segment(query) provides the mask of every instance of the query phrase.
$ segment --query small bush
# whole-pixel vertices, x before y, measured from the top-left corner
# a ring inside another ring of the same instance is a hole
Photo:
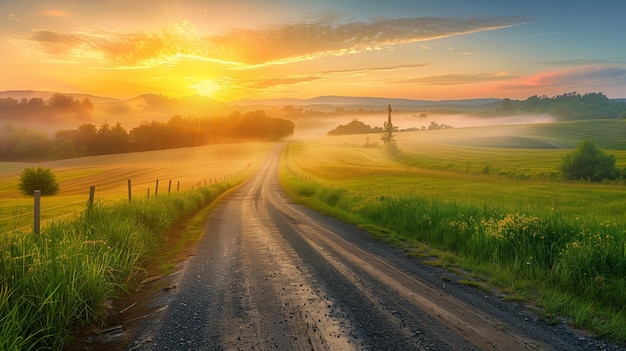
[[[25,168],[20,176],[19,184],[19,188],[22,193],[26,195],[33,195],[35,190],[41,190],[41,195],[53,195],[57,193],[59,189],[59,185],[55,175],[50,168],[37,167],[39,168]]]
[[[616,159],[614,155],[605,154],[602,150],[598,148],[592,140],[585,140],[578,144],[577,149],[573,152],[562,157],[562,162],[559,169],[565,178],[571,180],[586,180],[599,182],[605,179],[612,180],[619,178],[619,170],[615,167]]]

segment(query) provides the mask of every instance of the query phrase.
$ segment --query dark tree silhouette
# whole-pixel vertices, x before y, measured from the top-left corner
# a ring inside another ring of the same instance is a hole
[[[388,116],[387,120],[384,124],[383,133],[381,139],[383,142],[383,151],[392,156],[396,156],[400,153],[400,149],[398,147],[393,133],[397,130],[397,127],[394,127],[392,122],[391,115],[392,109],[389,104],[387,111],[388,111]]]
[[[395,126],[394,128],[391,118],[392,107],[389,105],[387,110],[388,112],[388,118],[386,122],[384,122],[383,135],[381,136],[381,140],[382,140],[384,145],[395,142],[395,139],[393,134],[394,130]]]
[[[384,131],[379,127],[375,127],[373,128],[370,126],[357,119],[352,119],[351,122],[344,125],[340,125],[331,131],[327,132],[328,135],[346,135],[357,134],[378,133]]]

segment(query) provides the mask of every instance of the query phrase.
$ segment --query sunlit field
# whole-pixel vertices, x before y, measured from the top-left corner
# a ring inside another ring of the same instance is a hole
[[[594,139],[605,152],[615,155],[619,169],[626,167],[626,123],[622,121],[583,122],[501,126],[395,133],[402,155],[392,160],[377,147],[370,147],[377,135],[359,135],[319,138],[290,144],[286,152],[283,182],[293,196],[316,208],[372,230],[387,240],[407,246],[410,251],[425,244],[454,254],[452,261],[483,275],[513,297],[532,300],[542,308],[547,319],[566,314],[571,323],[622,341],[626,340],[626,223],[626,185],[623,180],[602,183],[566,182],[559,177],[557,169],[563,155],[570,152],[583,139]]]
[[[32,198],[18,193],[17,186],[20,171],[30,164],[2,163],[0,183],[0,217],[4,221],[0,229],[0,266],[3,272],[0,287],[0,350],[42,349],[61,350],[70,338],[72,331],[83,325],[102,321],[106,317],[105,308],[111,301],[145,277],[144,270],[147,261],[155,261],[156,254],[167,250],[168,234],[174,226],[191,218],[231,188],[245,179],[259,167],[271,143],[251,143],[225,145],[74,159],[42,164],[53,169],[59,179],[61,191],[57,195],[42,198],[42,227],[40,236],[32,233]],[[96,202],[90,210],[85,209],[91,185],[96,186]],[[132,202],[128,201],[128,179],[132,180]],[[159,195],[155,197],[156,179],[160,179]],[[185,234],[183,241],[194,241],[194,235]],[[174,186],[169,190],[169,179],[174,180]]]
[[[85,208],[89,197],[90,186],[95,186],[95,200],[100,201],[111,201],[128,199],[128,180],[131,180],[131,198],[154,197],[158,180],[158,194],[172,193],[215,183],[237,175],[243,176],[261,161],[269,147],[270,143],[241,143],[134,153],[78,158],[52,162],[32,164],[26,163],[0,163],[0,233],[15,229],[28,230],[32,224],[33,197],[22,195],[18,189],[19,176],[24,168],[41,166],[51,168],[59,181],[60,189],[57,195],[42,198],[42,221],[65,216],[74,216]]]

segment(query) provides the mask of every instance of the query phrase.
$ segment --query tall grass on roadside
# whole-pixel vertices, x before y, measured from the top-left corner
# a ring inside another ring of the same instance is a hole
[[[40,237],[30,233],[13,232],[0,238],[0,350],[61,350],[75,327],[104,318],[105,306],[113,298],[132,283],[143,262],[165,241],[167,231],[178,221],[193,213],[214,200],[228,188],[227,184],[220,183],[207,188],[200,188],[192,191],[136,201],[129,203],[125,201],[107,205],[98,204],[75,220],[54,221],[43,229]]]
[[[575,301],[579,306],[563,306],[558,312],[565,313],[576,310],[585,312],[571,319],[582,326],[594,329],[598,333],[626,341],[626,272],[626,223],[614,221],[603,223],[580,220],[563,215],[557,210],[513,213],[496,205],[491,206],[466,203],[462,204],[449,200],[426,198],[415,195],[393,196],[386,195],[383,189],[371,188],[369,194],[338,188],[325,187],[291,176],[282,176],[282,182],[288,192],[298,199],[319,210],[353,223],[381,228],[401,240],[412,239],[425,242],[439,249],[452,251],[472,264],[508,272],[511,280],[522,279],[533,282],[533,286],[553,290],[565,296],[571,296],[570,302]]]

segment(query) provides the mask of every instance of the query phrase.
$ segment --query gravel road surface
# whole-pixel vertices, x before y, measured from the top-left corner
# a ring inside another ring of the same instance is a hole
[[[290,202],[279,185],[277,170],[282,145],[278,145],[269,155],[266,164],[254,177],[224,199],[207,220],[205,232],[194,253],[160,292],[159,305],[151,315],[140,322],[134,338],[127,346],[127,350],[623,350],[590,336],[577,332],[562,324],[550,325],[519,304],[504,301],[496,295],[455,283],[460,278],[445,270],[420,264],[419,260],[406,257],[401,251],[372,239],[368,233]]]

